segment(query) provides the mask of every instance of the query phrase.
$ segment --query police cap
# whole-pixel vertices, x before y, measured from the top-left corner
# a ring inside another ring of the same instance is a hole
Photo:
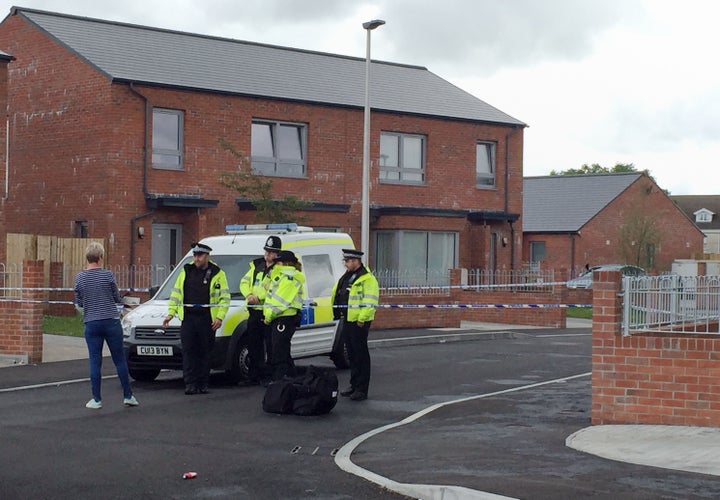
[[[269,236],[264,246],[264,250],[270,252],[274,252],[276,253],[281,251],[282,243],[280,237],[276,236]]]
[[[207,245],[200,243],[192,243],[191,245],[191,249],[193,253],[205,253],[209,254],[212,250],[212,248]]]

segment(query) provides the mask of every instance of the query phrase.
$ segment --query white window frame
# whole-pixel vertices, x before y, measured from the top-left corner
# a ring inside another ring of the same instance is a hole
[[[255,174],[269,176],[303,178],[307,177],[307,124],[275,120],[255,119],[252,121],[251,152],[252,169]],[[268,127],[270,133],[269,142],[262,142],[258,134],[261,127]],[[282,132],[291,132],[295,129],[295,136],[297,143],[280,143],[288,140]],[[292,157],[283,157],[282,152],[285,148],[284,144],[299,154]],[[266,151],[259,151],[261,147]]]
[[[712,222],[713,217],[714,213],[707,209],[703,208],[693,213],[695,216],[695,223],[708,223]]]
[[[424,185],[426,177],[426,135],[390,132],[382,131],[380,139],[379,180],[381,183],[398,184],[405,184]],[[413,153],[419,157],[420,163],[418,166],[410,166],[406,147],[410,147],[412,141],[419,141],[419,146],[420,150]],[[388,143],[387,139],[396,139],[396,151],[387,151],[386,148],[390,147]],[[388,164],[389,157],[395,159],[397,164]]]

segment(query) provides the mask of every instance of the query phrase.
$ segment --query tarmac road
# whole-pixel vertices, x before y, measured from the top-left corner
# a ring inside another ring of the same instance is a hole
[[[214,385],[209,396],[185,396],[178,372],[167,372],[155,383],[133,383],[140,407],[125,409],[110,359],[105,359],[104,409],[94,411],[83,408],[89,396],[86,359],[0,368],[0,480],[3,498],[262,498],[379,499],[402,498],[490,498],[495,495],[518,498],[654,498],[720,498],[720,484],[714,470],[703,474],[638,465],[607,459],[566,446],[566,438],[589,429],[590,397],[590,328],[559,330],[524,329],[511,330],[497,326],[482,332],[471,326],[460,332],[429,330],[374,332],[375,345],[370,400],[358,403],[342,398],[330,414],[316,418],[266,414],[261,410],[262,388]],[[312,358],[303,364],[331,365],[325,358]],[[198,471],[197,479],[181,480],[182,472]],[[348,372],[338,372],[342,388],[347,384]],[[583,446],[593,446],[604,439],[602,434]],[[433,488],[426,485],[446,485],[450,488]]]

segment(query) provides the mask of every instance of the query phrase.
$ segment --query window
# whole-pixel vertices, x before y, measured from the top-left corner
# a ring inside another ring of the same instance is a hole
[[[545,259],[546,253],[546,245],[544,241],[531,241],[530,244],[530,263],[531,269],[536,270],[540,269],[541,262]]]
[[[696,219],[696,223],[707,223],[712,222],[712,220],[714,213],[704,208],[694,212]]]
[[[331,295],[333,287],[336,283],[333,272],[329,254],[319,254],[317,255],[306,255],[302,257],[303,272],[306,277],[307,293],[310,298],[322,297]]]
[[[477,188],[492,188],[495,184],[495,144],[488,142],[478,142],[476,145],[476,170]]]
[[[379,178],[381,181],[418,184],[425,183],[425,137],[420,135],[413,135],[383,132],[380,139],[380,174]]]
[[[152,164],[154,168],[171,169],[175,169],[179,170],[183,168],[183,112],[178,110],[155,108],[153,112],[152,137]]]
[[[280,122],[260,121],[254,121],[252,125],[251,144],[252,166],[253,172],[261,175],[295,177],[306,177],[306,125]]]
[[[448,270],[456,267],[457,257],[457,232],[393,231],[376,231],[375,236],[375,266],[378,271],[377,275],[382,286],[444,286],[449,284],[449,277]]]
[[[74,237],[79,238],[88,238],[88,224],[87,220],[75,220],[74,223]]]

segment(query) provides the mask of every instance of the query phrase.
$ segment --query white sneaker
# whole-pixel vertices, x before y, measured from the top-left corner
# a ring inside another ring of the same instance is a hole
[[[91,409],[99,409],[103,406],[101,401],[97,401],[93,398],[86,403],[86,408]]]
[[[128,398],[124,398],[123,403],[124,405],[129,407],[133,406],[137,406],[140,404],[139,403],[136,398],[132,395]]]

